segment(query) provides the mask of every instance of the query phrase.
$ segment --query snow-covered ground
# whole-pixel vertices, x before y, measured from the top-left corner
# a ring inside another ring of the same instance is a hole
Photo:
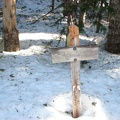
[[[50,10],[51,0],[18,0],[17,8],[18,22],[18,29],[20,33],[20,40],[21,50],[18,52],[6,52],[0,53],[0,120],[73,120],[71,113],[72,113],[72,90],[70,70],[69,63],[52,64],[51,54],[48,43],[54,38],[54,42],[50,45],[54,46],[58,43],[55,40],[59,33],[56,27],[52,27],[49,19],[39,21],[34,24],[31,24],[31,21],[37,17],[39,17],[46,13]],[[81,116],[75,120],[120,120],[120,62],[120,56],[108,53],[100,48],[99,51],[99,59],[95,60],[87,61],[87,63],[82,63],[81,68],[80,74],[81,84],[81,91],[82,107]],[[81,44],[99,43],[99,41],[104,40],[104,35],[94,33],[94,31],[86,25],[86,32],[90,37],[80,34]],[[64,46],[64,42],[60,42],[60,46]]]

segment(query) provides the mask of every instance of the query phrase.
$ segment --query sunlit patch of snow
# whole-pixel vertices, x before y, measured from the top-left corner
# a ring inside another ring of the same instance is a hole
[[[84,94],[82,94],[81,97],[81,112],[80,119],[83,120],[87,118],[87,120],[97,120],[101,119],[104,120],[108,120],[107,117],[107,116],[102,103],[101,102],[98,98],[95,98],[91,96]],[[72,98],[71,93],[66,93],[68,94],[59,95],[52,100],[48,105],[48,109],[51,111],[53,111],[53,110],[59,113],[60,112],[62,114],[69,114],[69,117],[72,116]]]
[[[0,116],[0,120],[64,120],[75,120],[72,116],[72,108],[71,79],[70,68],[69,63],[52,64],[51,53],[49,47],[44,43],[49,43],[52,39],[52,47],[57,45],[58,41],[57,37],[59,36],[57,27],[51,28],[51,23],[52,17],[45,20],[40,20],[33,24],[30,23],[32,22],[27,20],[35,18],[47,13],[51,8],[51,1],[45,0],[18,0],[17,4],[18,6],[17,15],[19,12],[18,19],[18,26],[20,42],[20,51],[16,52],[6,52],[0,53]],[[99,60],[92,60],[85,62],[86,64],[81,67],[80,77],[81,83],[81,93],[82,91],[81,100],[81,115],[76,120],[120,120],[120,81],[120,56],[118,55],[111,54],[99,48]],[[80,33],[81,45],[85,45],[96,44],[99,46],[102,40],[105,41],[105,35],[100,34],[95,32],[95,27],[93,27],[89,24],[85,24],[85,32],[89,37],[85,36],[85,34]],[[62,41],[61,46],[64,47],[64,41]],[[55,1],[55,6],[58,6],[57,1]],[[60,27],[65,24],[63,21]],[[2,34],[1,33],[0,38],[2,38]]]
[[[29,40],[44,40],[42,39],[46,40],[50,40],[57,36],[58,36],[58,34],[54,34],[46,33],[48,34],[44,33],[20,33],[19,35],[20,41]]]

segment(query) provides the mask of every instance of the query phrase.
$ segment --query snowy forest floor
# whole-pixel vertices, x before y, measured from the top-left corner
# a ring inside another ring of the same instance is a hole
[[[52,14],[47,18],[43,20],[40,20],[33,24],[31,24],[31,21],[47,13],[51,8],[51,0],[18,0],[17,5],[17,17],[21,51],[15,52],[6,52],[0,53],[0,120],[73,120],[71,113],[72,113],[72,90],[70,70],[69,63],[52,64],[51,53],[49,47],[53,47],[57,45],[58,40],[55,38],[59,36],[59,29],[55,26],[51,28],[51,24],[53,17],[59,17]],[[80,77],[81,81],[81,91],[82,107],[81,116],[75,120],[120,120],[120,86],[120,56],[118,55],[107,53],[104,49],[99,48],[99,59],[87,61],[86,63],[81,65]],[[85,30],[89,37],[87,37],[83,34],[80,35],[81,44],[93,44],[95,43],[99,45],[100,41],[105,39],[105,35],[95,33],[94,29],[89,27],[89,23],[85,25]],[[64,41],[61,41],[59,46],[64,46]],[[65,23],[62,23],[60,27],[66,25]],[[49,45],[49,44],[52,39],[54,41]],[[55,5],[59,4],[59,2],[56,2]],[[0,26],[2,26],[2,22],[0,22]]]

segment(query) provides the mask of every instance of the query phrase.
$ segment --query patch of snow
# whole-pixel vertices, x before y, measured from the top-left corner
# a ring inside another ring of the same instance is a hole
[[[45,20],[39,20],[37,23],[33,24],[30,23],[29,19],[33,19],[33,14],[38,17],[48,12],[51,8],[51,1],[45,0],[28,0],[18,0],[17,7],[18,21],[18,25],[21,50],[17,52],[6,52],[0,53],[0,116],[0,120],[50,120],[75,120],[72,117],[72,88],[71,81],[70,68],[69,63],[52,64],[51,52],[49,48],[57,45],[58,41],[58,32],[59,30],[55,27],[51,27],[51,22],[49,19]],[[120,120],[120,113],[120,86],[119,88],[120,81],[120,56],[108,53],[100,48],[99,51],[99,60],[91,60],[84,63],[81,62],[82,65],[80,73],[81,89],[81,99],[82,103],[81,108],[81,116],[75,119],[78,120]],[[89,37],[87,37],[83,34],[80,33],[81,45],[98,44],[99,47],[100,41],[105,39],[105,35],[94,33],[95,30],[86,24],[85,30]],[[62,41],[59,46],[64,46],[66,42]],[[56,1],[55,5],[60,4],[60,3]],[[53,40],[50,45],[48,43]]]

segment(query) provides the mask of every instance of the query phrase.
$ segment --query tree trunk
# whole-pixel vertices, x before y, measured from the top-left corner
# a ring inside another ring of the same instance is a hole
[[[3,10],[3,28],[4,26],[3,30],[3,34],[4,46],[4,50],[7,51],[11,52],[14,51],[18,51],[19,49],[19,33],[17,29],[16,13],[16,0],[2,0]]]
[[[52,0],[52,11],[54,14],[54,4],[55,0]]]
[[[120,1],[118,0],[111,0],[111,4],[115,11],[114,10],[115,14],[112,16],[111,16],[109,25],[109,29],[107,37],[107,42],[105,46],[105,48],[108,52],[118,54],[116,53],[120,53]]]
[[[108,16],[107,21],[109,22],[110,21],[110,17],[111,15],[109,9],[108,11]],[[111,0],[109,2],[109,6],[111,6]]]
[[[82,27],[84,27],[85,22],[85,18],[86,14],[85,12],[80,12],[79,22],[79,26]]]
[[[86,14],[84,10],[82,10],[83,6],[84,8],[83,1],[80,0],[79,3],[79,23],[78,23],[80,28],[84,27],[85,22],[85,18]]]

